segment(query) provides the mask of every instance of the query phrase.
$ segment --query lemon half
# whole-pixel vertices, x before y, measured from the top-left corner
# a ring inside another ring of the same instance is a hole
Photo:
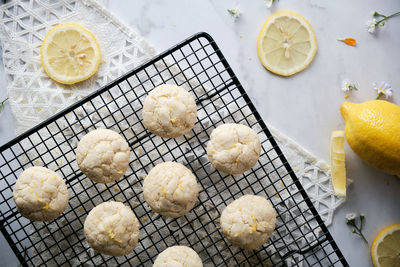
[[[55,27],[50,30],[45,37],[40,50],[41,59],[41,63],[46,73],[54,80],[60,83],[67,84],[73,84],[87,79],[93,75],[97,70],[100,62],[100,47],[93,34],[80,25],[74,24],[63,24]]]
[[[311,25],[307,20],[297,13],[292,11],[279,11],[270,16],[264,23],[257,39],[257,49],[258,55],[263,66],[270,71],[276,74],[284,76],[289,76],[304,70],[310,64],[314,57],[317,50],[317,43],[315,35]]]
[[[375,267],[387,267],[400,266],[400,224],[394,224],[382,230],[375,238],[371,246],[371,255],[372,261]]]
[[[345,160],[344,143],[345,145],[344,136],[344,131],[333,131],[331,135],[330,150],[330,154],[331,172],[332,182],[334,190],[334,194],[338,196],[346,196],[346,177]]]

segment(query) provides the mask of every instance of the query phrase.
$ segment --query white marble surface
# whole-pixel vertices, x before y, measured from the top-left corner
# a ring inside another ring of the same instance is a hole
[[[365,22],[371,18],[371,12],[376,10],[387,15],[400,10],[400,2],[396,0],[375,1],[371,0],[336,1],[324,0],[280,0],[270,9],[266,8],[263,0],[242,1],[220,0],[207,1],[203,0],[192,1],[162,0],[153,1],[103,0],[104,4],[124,22],[143,34],[160,51],[166,49],[196,32],[205,31],[213,36],[265,121],[273,125],[317,156],[327,160],[329,156],[328,148],[330,131],[344,128],[344,123],[339,112],[339,106],[344,100],[340,87],[342,79],[348,78],[355,81],[360,90],[352,94],[351,101],[359,102],[373,99],[375,95],[371,82],[383,80],[389,82],[394,89],[393,103],[400,104],[400,16],[393,18],[373,36],[365,30]],[[344,222],[345,214],[351,212],[362,212],[366,214],[365,234],[370,243],[381,228],[391,224],[400,222],[400,180],[377,171],[360,160],[350,149],[346,146],[348,175],[355,181],[349,188],[346,203],[337,210],[333,223],[329,228],[340,248],[351,266],[372,266],[369,255],[369,246],[365,244],[356,236],[350,233],[350,229]],[[289,78],[278,77],[265,70],[258,61],[255,47],[257,35],[263,22],[269,15],[278,10],[292,10],[300,13],[310,21],[316,33],[319,48],[313,63],[303,72]],[[12,117],[8,105],[0,116],[0,145],[13,138]],[[16,260],[2,237],[0,237],[0,261],[2,266],[17,266]],[[335,40],[341,37],[355,37],[358,42],[357,47],[349,47]],[[242,16],[236,21],[225,11],[238,5],[243,12]],[[3,69],[0,68],[0,100],[6,95]]]

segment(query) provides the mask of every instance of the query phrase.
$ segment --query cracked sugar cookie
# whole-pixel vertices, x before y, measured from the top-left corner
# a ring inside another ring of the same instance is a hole
[[[108,255],[115,256],[121,256],[131,253],[138,243],[139,229],[139,223],[133,211],[127,206],[119,202],[110,201],[99,204],[90,211],[84,223],[84,234],[90,246],[91,247],[98,252]]]
[[[192,96],[184,88],[174,85],[164,84],[153,89],[145,99],[144,103],[142,117],[143,115],[143,122],[147,129],[154,134],[164,138],[174,138],[188,133],[193,127],[195,123],[197,114],[197,109],[196,104]]]
[[[168,248],[159,254],[154,262],[153,267],[181,266],[192,267],[202,267],[203,265],[200,257],[194,250],[189,247],[185,246],[173,246]]]
[[[240,124],[229,123],[225,124],[222,124],[212,131],[209,142],[207,146],[207,155],[212,165],[218,170],[228,174],[240,174],[252,168],[258,160],[261,150],[261,145],[259,137],[256,132],[247,126]]]
[[[223,211],[220,220],[222,232],[229,242],[241,248],[248,250],[252,250],[260,247],[267,242],[275,228],[276,222],[276,212],[269,201],[263,197],[254,195],[245,195],[230,203]]]
[[[199,189],[196,178],[192,172],[182,164],[174,162],[165,162],[156,165],[149,173],[144,180],[143,189],[144,198],[153,211],[162,215],[174,218],[182,216],[191,210],[194,206],[198,197]]]
[[[34,166],[23,171],[18,178],[13,190],[13,198],[18,211],[23,216],[33,221],[50,221],[60,216],[68,206],[68,199],[69,201],[68,191],[64,180],[55,172],[47,168],[38,166]]]
[[[122,177],[125,173],[129,165],[129,158],[130,154],[129,145],[121,135],[109,129],[98,129],[90,132],[81,139],[77,147],[76,154],[77,163],[79,167],[86,176],[92,180],[99,183],[110,183]]]

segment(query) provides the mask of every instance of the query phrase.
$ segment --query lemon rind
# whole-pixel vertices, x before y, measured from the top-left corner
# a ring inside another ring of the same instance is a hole
[[[333,166],[333,157],[335,153],[338,154],[338,152],[336,152],[332,151],[332,143],[333,139],[338,138],[343,138],[344,140],[344,131],[334,131],[331,133],[330,146],[330,155],[331,169]],[[335,195],[341,197],[345,197],[346,195],[346,180],[344,182],[344,188],[338,188],[338,186],[334,181],[334,179],[331,171],[331,178],[333,189]],[[343,162],[343,167],[345,171],[345,162]],[[343,153],[344,155],[344,150]],[[345,178],[346,179],[346,175]]]

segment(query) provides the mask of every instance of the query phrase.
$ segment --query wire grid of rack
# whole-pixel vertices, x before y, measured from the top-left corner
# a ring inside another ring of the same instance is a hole
[[[157,255],[167,247],[178,244],[191,246],[201,257],[206,266],[305,266],[349,266],[269,131],[215,42],[207,33],[199,33],[163,53],[8,143],[0,148],[0,229],[23,266],[34,265],[139,265],[150,266]],[[193,210],[183,217],[176,219],[166,218],[153,213],[142,197],[141,190],[143,178],[155,164],[169,160],[181,162],[194,172],[201,186],[198,202]],[[51,222],[32,222],[19,215],[12,199],[12,190],[19,173],[33,165],[41,165],[55,170],[65,178],[70,194],[69,206],[62,216]],[[113,257],[100,254],[89,248],[83,234],[83,222],[91,208],[107,200],[121,201],[132,208],[140,222],[139,243],[133,252],[123,257]],[[257,194],[267,197],[277,210],[277,226],[272,237],[262,248],[252,251],[245,251],[230,245],[223,237],[219,228],[218,218],[226,205],[244,194]],[[194,95],[198,108],[198,119],[192,131],[183,137],[174,139],[163,139],[148,132],[142,124],[141,111],[144,98],[154,87],[163,83],[171,83],[184,87]],[[79,140],[84,134],[95,128],[110,128],[119,132],[129,143],[132,151],[130,166],[124,177],[114,183],[105,185],[95,183],[84,176],[76,164],[74,151]],[[262,145],[262,152],[258,163],[249,171],[234,177],[216,171],[208,161],[206,155],[206,146],[210,133],[216,126],[229,121],[248,125],[258,132]]]

